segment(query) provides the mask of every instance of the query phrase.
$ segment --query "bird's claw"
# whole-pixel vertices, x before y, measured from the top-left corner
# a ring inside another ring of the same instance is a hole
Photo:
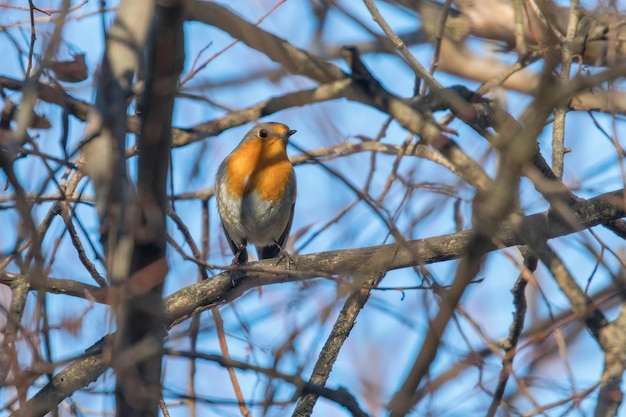
[[[287,270],[290,270],[291,268],[291,263],[293,260],[292,256],[286,251],[281,248],[281,254],[276,263],[276,267],[277,266],[285,259],[287,260]]]

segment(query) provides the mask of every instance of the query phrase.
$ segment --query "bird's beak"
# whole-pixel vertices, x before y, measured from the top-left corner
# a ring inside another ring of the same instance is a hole
[[[291,129],[293,130],[288,130],[285,134],[285,135],[287,139],[291,136],[297,132],[297,130],[295,130]]]

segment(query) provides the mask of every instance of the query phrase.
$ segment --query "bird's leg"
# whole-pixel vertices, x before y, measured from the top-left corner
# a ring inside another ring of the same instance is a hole
[[[248,257],[246,247],[247,243],[245,242],[240,245],[238,250],[235,254],[232,263],[234,266],[243,264],[247,263]]]
[[[229,271],[227,272],[230,278],[231,282],[231,288],[235,288],[236,284],[234,275],[233,271]]]
[[[234,256],[232,263],[233,266],[237,266],[247,264],[248,256],[246,248],[247,242],[243,242],[239,247],[237,251]],[[231,285],[233,289],[236,285],[235,278],[236,271],[228,271],[231,279]]]
[[[276,265],[279,265],[282,260],[286,258],[287,260],[287,268],[289,271],[290,267],[290,264],[292,260],[292,258],[286,250],[275,240],[274,243],[280,250],[281,254],[276,263]]]

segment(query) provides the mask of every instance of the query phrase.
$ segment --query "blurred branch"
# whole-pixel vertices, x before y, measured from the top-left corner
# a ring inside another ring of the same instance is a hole
[[[132,79],[139,60],[139,55],[143,49],[152,12],[152,5],[146,1],[123,1],[115,20],[108,31],[100,78],[97,89],[96,104],[90,109],[86,136],[88,142],[84,149],[85,155],[85,170],[94,184],[99,218],[101,225],[101,237],[107,258],[107,270],[111,284],[118,284],[126,279],[130,266],[131,226],[127,212],[131,206],[130,202],[132,191],[127,179],[124,152],[126,133],[125,124],[120,122],[126,120],[127,99],[132,96]]]
[[[512,290],[514,307],[513,320],[509,328],[509,334],[505,340],[500,343],[504,351],[504,357],[502,361],[502,367],[495,392],[486,417],[494,417],[499,405],[502,400],[509,377],[513,370],[513,362],[517,349],[517,345],[524,326],[527,307],[527,302],[525,294],[525,290],[529,281],[532,276],[529,277],[535,270],[537,266],[537,258],[528,247],[523,246],[519,248],[524,258],[524,268],[518,277]]]
[[[10,372],[13,372],[15,378],[22,382],[16,386],[20,403],[23,403],[26,399],[28,384],[23,384],[17,351],[18,332],[26,304],[28,291],[27,285],[31,285],[40,290],[46,287],[46,274],[44,268],[44,261],[40,237],[31,212],[32,206],[26,197],[26,193],[16,174],[15,167],[15,144],[21,142],[20,135],[26,135],[27,121],[22,120],[18,127],[17,131],[8,132],[4,129],[0,130],[0,134],[6,137],[11,136],[10,140],[1,140],[0,145],[0,168],[4,174],[8,185],[13,188],[15,195],[15,203],[18,217],[24,230],[20,232],[23,236],[18,236],[18,241],[26,237],[31,245],[31,252],[34,259],[34,265],[30,265],[30,257],[24,265],[20,265],[20,269],[29,275],[28,284],[24,281],[15,282],[11,287],[11,299],[4,336],[0,346],[0,384],[4,384]],[[36,311],[40,310],[45,302],[45,294],[42,290],[37,295],[37,302]],[[25,105],[19,113],[25,113],[24,108],[29,107]],[[32,108],[25,112],[30,114]]]
[[[356,399],[348,390],[342,387],[336,390],[333,390],[311,382],[305,382],[299,375],[289,375],[281,372],[275,369],[270,369],[252,365],[246,362],[234,360],[230,358],[218,355],[206,354],[198,352],[188,352],[168,350],[168,355],[183,357],[193,359],[201,359],[214,362],[227,369],[234,368],[242,370],[252,371],[269,377],[282,379],[294,385],[296,389],[296,395],[311,395],[320,396],[336,403],[347,409],[354,417],[366,417],[369,415],[360,408]]]
[[[161,381],[162,345],[164,340],[162,290],[168,269],[165,258],[166,242],[167,182],[170,156],[172,116],[179,77],[183,67],[185,50],[183,28],[184,0],[160,1],[155,7],[146,46],[145,79],[145,88],[141,96],[141,128],[137,140],[139,150],[136,197],[131,216],[132,246],[128,282],[145,274],[151,275],[149,287],[127,299],[114,296],[117,318],[117,329],[115,347],[118,358],[146,341],[151,341],[156,347],[153,352],[134,362],[129,362],[115,367],[117,375],[116,395],[117,411],[119,416],[158,416],[158,401],[161,397]],[[135,19],[139,16],[135,10],[135,16],[129,14],[128,18]],[[119,13],[124,11],[122,3]],[[148,18],[152,17],[150,13],[146,13]]]
[[[168,171],[171,136],[171,118],[178,77],[182,68],[184,46],[182,34],[182,2],[166,2],[158,7],[148,43],[148,65],[142,107],[144,113],[137,141],[142,152],[139,162],[136,200],[133,196],[126,172],[125,142],[128,98],[132,96],[132,81],[147,39],[154,5],[151,1],[125,1],[120,4],[114,23],[108,30],[105,53],[95,106],[90,113],[85,154],[85,168],[94,185],[101,228],[101,236],[107,259],[107,272],[114,291],[109,292],[116,314],[118,332],[114,344],[117,376],[116,401],[118,415],[157,415],[161,383],[161,347],[163,338],[161,292],[167,269],[164,261],[165,243],[166,180]],[[155,349],[145,349],[145,356],[131,355],[134,348],[149,340],[154,342]],[[142,287],[124,294],[118,294],[129,276]],[[146,283],[145,274],[153,274]]]
[[[54,294],[63,294],[88,299],[90,299],[90,294],[98,294],[102,287],[99,287],[79,282],[73,279],[57,278],[53,278],[49,277],[46,281],[46,286],[45,291]],[[28,280],[28,276],[23,274],[17,274],[6,272],[0,272],[0,283],[11,286],[21,284],[19,283],[25,284],[27,288],[34,290],[33,286],[29,285]],[[105,303],[106,299],[103,297],[100,299],[96,299],[97,302]]]
[[[578,284],[571,273],[567,268],[565,264],[549,245],[543,232],[538,230],[534,231],[524,230],[523,235],[526,242],[531,246],[533,251],[550,271],[557,282],[560,290],[566,295],[573,309],[582,319],[593,336],[598,340],[601,331],[608,323],[602,311],[596,308],[588,312],[588,306],[592,304],[588,296]]]
[[[600,342],[604,352],[604,367],[602,375],[600,379],[600,390],[597,401],[595,412],[595,416],[609,417],[618,415],[618,410],[623,400],[624,395],[621,386],[625,369],[624,358],[626,354],[626,306],[622,305],[618,318],[600,331]]]
[[[463,1],[454,1],[457,7],[447,20],[443,38],[441,44],[441,56],[439,69],[452,74],[484,83],[499,79],[502,87],[528,94],[535,94],[539,81],[539,75],[526,70],[516,72],[502,80],[502,75],[509,71],[510,65],[489,56],[478,56],[467,45],[468,37],[473,36],[490,41],[500,41],[506,45],[506,51],[516,48],[515,2],[508,0],[486,0],[481,2]],[[572,36],[570,59],[583,59],[584,64],[598,66],[605,65],[608,51],[613,49],[609,46],[608,28],[610,19],[617,17],[606,12],[598,13],[587,10],[581,10],[578,15],[580,22]],[[580,92],[568,104],[571,110],[583,110],[590,109],[609,113],[626,114],[626,92],[596,89],[592,91]],[[388,3],[399,4],[418,13],[422,29],[428,38],[434,39],[438,29],[436,25],[445,11],[443,3],[427,0],[387,0]],[[565,37],[570,12],[568,8],[555,6],[552,2],[541,2],[544,8],[544,14],[551,26]],[[539,24],[536,15],[533,14],[525,19],[526,24],[522,26],[524,42],[531,46],[533,50],[545,53],[544,45],[537,44],[543,42],[551,45],[550,40],[533,31]],[[625,17],[620,15],[615,26],[617,33],[613,35],[617,40],[617,58],[626,57],[626,43],[622,34],[626,27],[624,23]],[[363,51],[383,49],[362,44],[357,46]],[[520,59],[525,59],[526,55],[522,53]]]
[[[447,22],[445,35],[457,42],[465,41],[470,35],[482,39],[501,42],[510,48],[516,47],[516,33],[513,2],[506,0],[485,0],[479,3],[467,0],[455,0],[456,8],[453,20]],[[546,46],[553,43],[553,39],[564,40],[566,35],[570,13],[569,7],[561,7],[550,1],[537,2],[537,7],[526,13],[523,29],[524,40],[528,47],[546,53]],[[580,24],[575,32],[572,54],[582,56],[584,64],[597,66],[606,65],[609,50],[607,33],[610,19],[615,17],[611,13],[580,10]],[[437,19],[443,10],[443,4],[430,0],[387,0],[387,2],[401,5],[417,13],[424,24],[426,32],[430,34]],[[626,57],[626,45],[621,34],[626,28],[621,24],[617,26],[619,43],[618,41],[616,52],[618,58]],[[619,15],[618,18],[622,23],[626,17]]]

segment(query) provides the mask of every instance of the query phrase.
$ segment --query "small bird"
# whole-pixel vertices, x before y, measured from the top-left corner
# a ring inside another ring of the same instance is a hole
[[[224,160],[219,167],[214,188],[217,202],[218,210],[227,239],[234,254],[233,264],[242,264],[248,261],[246,245],[250,243],[255,245],[259,259],[275,258],[282,251],[290,231],[293,219],[296,196],[296,179],[293,167],[287,156],[286,147],[289,139],[296,131],[281,123],[269,122],[259,124],[252,128],[238,145]]]

